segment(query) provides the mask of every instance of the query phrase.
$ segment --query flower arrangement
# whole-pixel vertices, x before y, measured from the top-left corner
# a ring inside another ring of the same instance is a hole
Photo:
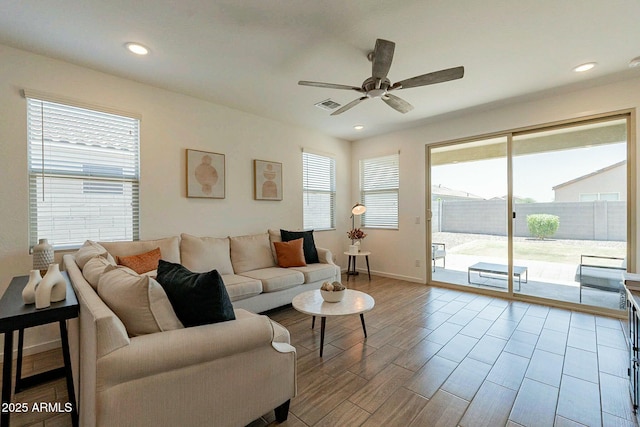
[[[362,230],[358,228],[355,228],[346,233],[348,234],[349,239],[354,240],[358,240],[363,239],[368,235],[362,231]]]

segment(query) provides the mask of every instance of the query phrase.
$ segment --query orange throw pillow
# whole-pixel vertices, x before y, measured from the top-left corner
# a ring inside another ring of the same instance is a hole
[[[117,256],[117,264],[127,267],[139,274],[143,274],[157,269],[161,255],[160,247],[153,250],[145,253],[136,255],[121,257]]]
[[[276,251],[279,266],[284,268],[291,267],[297,267],[306,266],[303,248],[303,238],[301,238],[285,242],[274,242],[274,246]]]

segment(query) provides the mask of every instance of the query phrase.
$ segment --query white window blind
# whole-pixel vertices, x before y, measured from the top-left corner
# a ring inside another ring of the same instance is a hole
[[[399,154],[381,157],[360,160],[360,175],[361,203],[365,205],[367,209],[360,220],[363,227],[398,229],[399,172]]]
[[[46,238],[58,249],[79,247],[87,239],[103,241],[128,240],[138,240],[139,223],[139,119],[40,100],[27,97],[29,196],[29,239],[32,247],[41,238]]]
[[[315,154],[307,152],[303,152],[303,223],[304,229],[314,229],[318,230],[335,228],[335,159],[331,157]]]

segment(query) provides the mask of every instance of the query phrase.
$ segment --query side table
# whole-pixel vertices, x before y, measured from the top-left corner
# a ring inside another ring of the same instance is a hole
[[[365,251],[359,252],[355,254],[345,251],[344,254],[348,256],[348,260],[347,281],[349,278],[349,276],[354,275],[354,276],[359,274],[356,268],[356,261],[357,257],[365,257],[367,267],[368,277],[370,281],[371,279],[368,256],[372,253],[369,251]]]
[[[51,303],[50,307],[37,310],[34,304],[25,305],[22,299],[22,292],[28,281],[28,276],[22,276],[14,277],[0,300],[0,333],[4,333],[4,345],[2,391],[2,407],[11,402],[13,339],[13,332],[17,330],[19,334],[16,376],[16,393],[24,389],[55,378],[66,377],[66,381],[69,401],[72,407],[71,412],[72,425],[78,427],[78,415],[74,390],[66,322],[66,320],[78,317],[79,308],[77,299],[66,272],[62,272],[67,284],[66,299],[55,303]],[[64,367],[25,378],[21,378],[23,345],[24,341],[24,329],[54,322],[59,322],[62,349],[64,362]],[[10,411],[0,413],[0,425],[9,427],[10,417]]]

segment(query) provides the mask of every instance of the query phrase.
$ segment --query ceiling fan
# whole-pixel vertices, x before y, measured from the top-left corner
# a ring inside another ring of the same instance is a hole
[[[299,81],[298,85],[337,89],[354,90],[364,95],[334,111],[331,115],[338,115],[348,110],[367,99],[380,98],[388,105],[403,114],[412,110],[413,106],[406,101],[390,93],[391,91],[439,83],[462,78],[464,74],[464,67],[460,66],[433,72],[400,81],[392,84],[387,77],[393,57],[395,47],[395,43],[384,39],[377,39],[374,51],[370,52],[367,57],[372,63],[372,76],[366,79],[360,87],[338,84],[308,81]]]

